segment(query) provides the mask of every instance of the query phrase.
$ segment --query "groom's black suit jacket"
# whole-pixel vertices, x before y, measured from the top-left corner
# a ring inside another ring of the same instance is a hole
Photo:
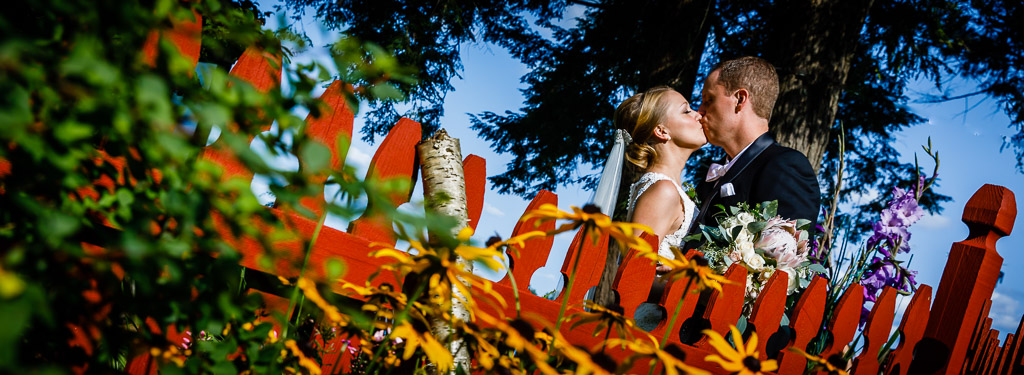
[[[805,219],[815,222],[820,208],[820,194],[817,178],[806,156],[799,151],[779,145],[769,134],[765,133],[755,140],[753,144],[743,152],[723,177],[715,181],[705,182],[702,178],[695,189],[702,208],[695,223],[712,226],[719,225],[715,217],[722,211],[715,206],[720,205],[727,207],[734,206],[741,202],[746,202],[751,206],[765,201],[778,200],[778,216],[790,219]],[[735,195],[723,198],[720,188],[727,183],[732,183]],[[695,224],[691,228],[691,233],[699,232],[699,226]]]

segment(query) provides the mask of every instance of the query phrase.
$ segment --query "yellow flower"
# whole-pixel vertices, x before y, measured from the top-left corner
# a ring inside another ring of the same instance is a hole
[[[631,319],[622,315],[620,312],[611,310],[604,307],[589,300],[584,302],[583,311],[570,315],[568,320],[573,321],[570,330],[574,329],[581,325],[594,322],[598,322],[594,329],[593,336],[596,336],[609,328],[609,324],[613,330],[614,329],[618,337],[631,339],[633,336],[631,330],[636,327],[635,322]]]
[[[188,356],[191,356],[192,352],[191,349],[182,349],[175,345],[169,345],[166,350],[154,347],[150,349],[150,355],[154,358],[173,363],[179,367],[183,367]]]
[[[549,357],[545,351],[535,345],[533,340],[537,339],[544,341],[547,335],[542,332],[536,332],[532,331],[532,327],[522,327],[526,334],[532,335],[535,337],[524,337],[524,333],[510,325],[504,320],[495,317],[483,312],[479,312],[475,315],[480,321],[504,333],[504,344],[518,352],[525,352],[533,361],[541,373],[550,375],[559,373],[547,363]],[[520,320],[520,324],[526,322]]]
[[[305,278],[300,277],[296,283],[296,284],[303,292],[306,298],[310,300],[320,308],[331,323],[341,326],[348,326],[350,319],[348,316],[341,314],[339,310],[334,306],[325,301],[316,288],[315,284],[311,281]]]
[[[488,243],[486,247],[499,250],[506,247],[512,250],[516,256],[519,256],[519,248],[525,246],[525,241],[536,238],[539,238],[549,236],[549,234],[543,231],[532,231],[516,236],[502,242],[499,237],[495,236],[488,242],[493,241],[493,243]]]
[[[553,336],[552,345],[557,350],[566,358],[576,364],[575,374],[587,375],[586,374],[610,375],[611,373],[603,368],[595,362],[589,353],[576,347],[562,336],[560,332],[553,331]]]
[[[766,372],[775,371],[778,367],[776,360],[759,361],[758,357],[756,333],[751,333],[749,341],[744,344],[741,333],[734,326],[730,326],[731,335],[736,348],[732,347],[723,336],[712,330],[706,330],[702,332],[709,337],[709,343],[719,353],[706,356],[705,361],[718,363],[725,370],[737,375],[754,375]]]
[[[0,298],[7,299],[11,299],[20,295],[25,290],[25,284],[15,273],[6,271],[0,266]]]
[[[812,355],[796,347],[789,347],[788,350],[795,352],[805,357],[813,366],[813,371],[823,371],[831,375],[850,375],[845,370],[846,362],[840,354],[836,354],[826,359],[818,356]]]
[[[632,234],[636,229],[653,234],[653,230],[645,225],[641,224],[612,221],[607,215],[602,214],[596,206],[588,205],[581,209],[577,207],[572,207],[573,213],[562,211],[552,204],[543,204],[538,209],[528,212],[522,217],[521,221],[537,218],[537,224],[552,220],[570,220],[547,234],[555,234],[577,229],[581,226],[586,226],[588,235],[594,243],[601,233],[605,233],[623,245],[623,249],[634,248],[641,251],[651,251],[650,245],[645,241]]]
[[[457,237],[460,244],[455,250],[456,255],[467,262],[477,261],[483,264],[491,270],[496,272],[505,269],[499,259],[503,258],[501,252],[495,247],[489,246],[485,248],[481,248],[467,245],[474,231],[472,228],[466,227],[461,230]]]
[[[662,364],[667,375],[679,375],[681,370],[683,374],[709,375],[710,373],[688,365],[681,359],[664,350],[656,338],[649,334],[645,334],[646,340],[640,339],[633,339],[613,338],[608,340],[608,345],[621,346],[627,349],[633,353],[625,360],[625,367],[630,368],[635,361],[646,358],[655,359]]]
[[[299,365],[306,369],[309,374],[317,375],[321,373],[320,365],[313,360],[305,356],[305,354],[299,349],[295,340],[286,340],[285,345],[293,356],[297,357],[299,361]],[[286,352],[282,350],[282,357],[286,357]]]
[[[451,303],[452,297],[462,301],[472,315],[477,309],[476,296],[483,295],[505,308],[506,304],[502,296],[493,289],[493,283],[467,270],[465,262],[455,261],[449,257],[447,250],[423,246],[422,242],[409,240],[410,246],[416,250],[416,254],[389,248],[376,249],[370,256],[382,258],[395,259],[395,263],[383,266],[381,270],[391,270],[399,272],[398,280],[403,280],[408,273],[415,273],[427,279],[430,299],[435,305],[444,307]],[[501,254],[493,248],[483,249],[467,246],[458,246],[455,251],[467,261],[489,259],[493,260]],[[460,239],[467,239],[465,229],[460,235]],[[452,292],[453,287],[458,290],[458,294]]]
[[[686,278],[691,279],[696,286],[697,290],[714,289],[722,293],[721,284],[730,283],[730,281],[710,268],[706,259],[699,255],[694,256],[692,259],[688,259],[682,254],[678,248],[672,247],[671,249],[675,256],[675,260],[659,256],[655,253],[649,253],[655,255],[657,260],[672,269],[662,276],[662,280],[678,280]],[[651,258],[651,256],[644,254],[645,257]]]
[[[413,355],[416,349],[422,347],[424,352],[428,358],[437,368],[440,373],[447,372],[454,366],[453,357],[446,347],[443,345],[425,329],[417,330],[410,322],[405,322],[393,328],[390,335],[392,339],[397,338],[403,338],[405,345],[402,358],[407,360]]]

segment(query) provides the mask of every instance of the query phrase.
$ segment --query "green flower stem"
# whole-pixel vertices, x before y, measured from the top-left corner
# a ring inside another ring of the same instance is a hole
[[[613,324],[609,324],[607,329],[606,330],[606,334],[601,344],[602,346],[601,351],[600,353],[604,354],[607,346],[607,340],[609,339]]]
[[[567,308],[568,300],[572,290],[577,273],[578,265],[583,247],[583,241],[587,240],[586,236],[589,229],[590,224],[584,224],[583,238],[580,243],[569,278],[564,292],[561,306],[555,328],[556,332],[560,331],[560,329],[565,312]]]
[[[512,285],[512,289],[515,301],[516,317],[521,317],[521,309],[520,298],[515,277],[507,262],[503,264],[507,270],[507,274],[509,278]]]
[[[672,333],[672,330],[680,312],[683,304],[680,300],[676,305],[675,309],[671,318],[670,317],[668,328],[665,333],[661,340],[660,345],[661,348],[664,349]],[[689,289],[692,285],[694,277],[692,274],[688,279],[688,281],[684,290],[684,300],[686,297],[686,293],[688,293]]]
[[[307,247],[303,263],[299,271],[299,278],[301,279],[308,264],[313,247],[316,242],[323,227],[327,216],[326,210],[321,215],[312,237]],[[292,311],[295,306],[300,294],[298,284],[296,281],[289,303],[288,311]],[[287,336],[289,325],[285,324],[282,328],[282,338],[287,338]],[[298,314],[295,319],[301,319]]]

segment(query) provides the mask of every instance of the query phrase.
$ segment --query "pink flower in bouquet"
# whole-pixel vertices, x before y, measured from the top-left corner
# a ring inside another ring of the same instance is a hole
[[[786,220],[776,216],[768,221],[766,227],[761,233],[759,240],[753,245],[777,260],[779,268],[794,268],[806,261],[807,243],[805,232],[797,230],[796,224],[796,220]]]

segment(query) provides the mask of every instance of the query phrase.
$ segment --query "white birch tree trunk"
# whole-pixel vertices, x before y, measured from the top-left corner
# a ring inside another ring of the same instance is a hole
[[[468,213],[464,173],[459,139],[450,137],[444,129],[440,129],[433,135],[417,144],[417,149],[421,168],[426,209],[430,213],[454,218],[457,223],[453,229],[452,237],[468,225]],[[467,349],[461,339],[449,342],[449,350],[453,353],[455,367],[461,366],[468,371],[470,367],[470,357]],[[469,321],[469,310],[454,296],[465,298],[458,289],[452,287],[452,316],[463,321]],[[443,319],[432,322],[432,332],[443,342],[448,341],[452,329]],[[461,259],[455,260],[472,272],[472,265]],[[430,239],[433,244],[440,243],[434,239]],[[451,373],[455,373],[454,368]]]

